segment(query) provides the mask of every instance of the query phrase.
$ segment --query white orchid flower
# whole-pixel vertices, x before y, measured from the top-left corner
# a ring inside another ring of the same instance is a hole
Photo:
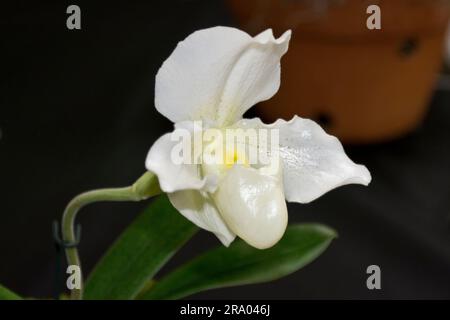
[[[200,227],[214,233],[224,245],[229,245],[237,235],[251,245],[261,249],[273,246],[284,234],[288,221],[286,201],[308,203],[334,188],[351,183],[368,185],[371,179],[370,173],[365,166],[355,164],[347,156],[338,139],[325,133],[321,127],[313,121],[295,116],[291,121],[278,120],[269,126],[258,119],[242,119],[243,114],[256,103],[269,99],[278,91],[280,84],[280,59],[286,53],[292,31],[288,31],[275,40],[271,28],[253,37],[238,29],[226,27],[215,27],[194,32],[179,44],[160,68],[156,77],[155,98],[156,110],[175,123],[175,127],[195,131],[192,121],[201,120],[207,127],[222,130],[229,128],[249,128],[279,130],[279,145],[276,156],[272,155],[271,161],[280,161],[276,170],[267,170],[267,166],[253,166],[241,160],[246,156],[233,151],[225,151],[224,159],[232,159],[232,164],[184,164],[174,163],[171,153],[175,145],[170,133],[159,138],[149,151],[146,161],[146,168],[157,175],[161,190],[167,193],[172,205],[188,219]]]

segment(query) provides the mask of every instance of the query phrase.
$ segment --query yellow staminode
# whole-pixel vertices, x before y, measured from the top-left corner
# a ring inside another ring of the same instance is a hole
[[[225,155],[225,166],[228,170],[229,169],[235,164],[240,164],[245,166],[248,167],[250,166],[249,162],[245,153],[239,150],[237,149],[239,148],[233,148],[235,149],[230,149],[226,150]]]

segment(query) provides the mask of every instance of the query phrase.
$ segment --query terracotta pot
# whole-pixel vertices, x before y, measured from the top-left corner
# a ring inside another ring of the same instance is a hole
[[[323,124],[329,132],[350,143],[376,142],[400,136],[414,129],[424,117],[443,58],[443,48],[450,10],[449,1],[407,0],[382,0],[369,2],[358,0],[326,1],[327,7],[314,11],[310,1],[240,0],[229,0],[229,4],[243,28],[254,34],[271,26],[277,35],[289,28],[293,33],[289,51],[282,61],[282,81],[280,91],[271,99],[260,104],[259,111],[265,121],[272,121],[279,117],[289,119],[295,114],[317,120]],[[381,30],[370,30],[366,28],[367,6],[373,3],[381,7]]]

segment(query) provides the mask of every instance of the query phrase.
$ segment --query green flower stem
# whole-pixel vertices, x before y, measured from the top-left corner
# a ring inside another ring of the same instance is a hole
[[[100,189],[86,192],[79,195],[72,199],[67,206],[63,214],[62,223],[62,236],[64,241],[70,243],[76,241],[75,236],[74,227],[76,216],[80,209],[89,204],[97,202],[110,201],[140,201],[161,193],[156,176],[152,172],[147,172],[137,180],[132,186],[120,188],[114,188]],[[81,265],[77,247],[66,248],[66,256],[68,265],[75,265],[79,266],[81,271]],[[82,299],[83,287],[83,281],[81,277],[81,288],[72,290],[71,295],[71,299],[77,300]]]

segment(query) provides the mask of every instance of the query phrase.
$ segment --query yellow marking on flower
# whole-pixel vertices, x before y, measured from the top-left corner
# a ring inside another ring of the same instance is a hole
[[[243,152],[239,152],[239,150],[227,150],[225,156],[225,165],[226,169],[230,169],[234,164],[241,164],[247,167],[251,166],[250,165],[248,160],[246,156]]]

